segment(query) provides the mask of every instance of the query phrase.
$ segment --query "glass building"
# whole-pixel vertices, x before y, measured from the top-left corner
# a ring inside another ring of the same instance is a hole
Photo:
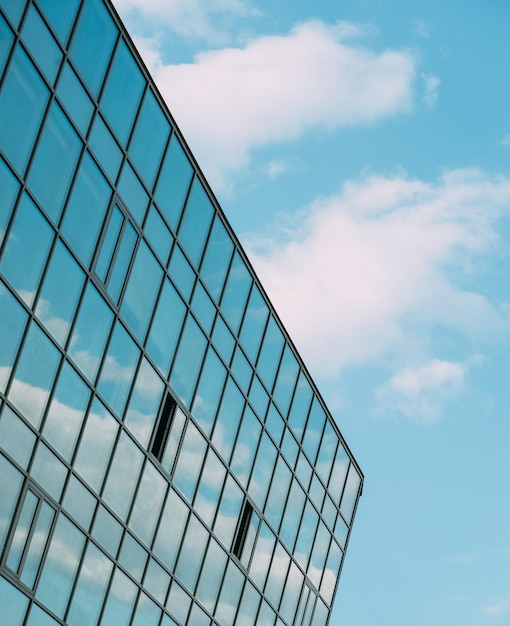
[[[0,620],[7,626],[207,626],[306,626],[327,624],[362,484],[362,475],[126,33],[111,4],[102,0],[0,0]]]

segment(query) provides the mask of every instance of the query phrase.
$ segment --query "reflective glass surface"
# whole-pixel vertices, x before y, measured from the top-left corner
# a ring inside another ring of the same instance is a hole
[[[41,17],[39,11],[32,5],[29,9],[28,13],[24,21],[22,31],[22,36],[29,50],[50,83],[54,82],[57,71],[61,61],[62,55],[60,48]]]
[[[3,330],[4,328],[2,341],[0,343],[0,391],[4,391],[11,373],[17,351],[21,340],[21,336],[27,319],[27,315],[21,306],[0,282],[0,325]]]
[[[179,229],[179,239],[184,249],[194,266],[198,268],[202,254],[203,249],[213,215],[213,206],[202,185],[199,180],[195,178],[189,197],[187,201],[185,211]]]

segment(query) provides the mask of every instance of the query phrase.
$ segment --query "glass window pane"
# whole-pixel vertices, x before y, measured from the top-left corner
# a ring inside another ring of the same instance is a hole
[[[267,413],[266,420],[266,428],[271,436],[278,446],[280,445],[281,439],[285,425],[284,421],[279,412],[273,403],[271,402]]]
[[[248,482],[256,452],[262,429],[262,426],[249,406],[247,406],[245,411],[231,463],[231,468],[245,488]]]
[[[253,626],[255,617],[260,603],[261,597],[251,583],[247,582],[244,589],[242,598],[236,619],[236,626]]]
[[[88,283],[72,335],[68,352],[71,357],[89,380],[94,382],[103,353],[113,317],[113,313],[92,283]]]
[[[253,374],[252,368],[238,344],[236,348],[231,367],[232,373],[243,391],[247,394]]]
[[[216,313],[216,308],[211,299],[210,299],[201,283],[197,282],[194,290],[192,302],[192,309],[201,325],[205,329],[206,334],[210,334]]]
[[[273,533],[266,524],[262,522],[258,538],[256,543],[252,560],[249,571],[252,580],[263,590],[264,584],[270,567],[275,541],[275,537]]]
[[[109,591],[101,622],[101,626],[128,626],[136,597],[138,592],[138,588],[120,569],[116,569],[114,575],[112,584]]]
[[[10,626],[22,626],[29,599],[3,577],[0,576],[0,605],[2,608],[2,619]]]
[[[32,464],[31,471],[38,485],[42,487],[52,496],[55,501],[59,502],[61,497],[64,485],[68,472],[66,466],[50,451],[48,447],[39,441],[36,454]]]
[[[316,459],[318,449],[320,442],[326,419],[325,413],[317,397],[315,395],[312,405],[303,440],[303,447],[311,463],[314,464]]]
[[[292,468],[296,465],[295,464],[299,450],[299,447],[290,430],[287,428],[285,432],[281,449],[284,457]]]
[[[301,371],[294,395],[291,408],[288,419],[288,422],[299,443],[302,439],[303,431],[309,411],[313,393],[310,385],[304,373]]]
[[[132,626],[158,626],[162,611],[147,595],[141,592],[132,622]]]
[[[227,560],[227,556],[218,543],[213,539],[211,539],[207,552],[196,593],[198,600],[212,613],[222,580]]]
[[[297,561],[303,569],[306,569],[310,556],[319,520],[318,515],[310,501],[307,501],[296,544],[294,555]]]
[[[213,448],[209,448],[194,502],[194,508],[208,526],[211,526],[214,518],[219,501],[221,491],[226,475],[226,469],[212,449]]]
[[[193,173],[192,167],[177,137],[174,135],[171,140],[160,174],[155,194],[155,198],[159,207],[173,230],[176,231],[180,219],[181,213],[189,187]]]
[[[55,510],[45,502],[43,502],[38,515],[28,549],[25,555],[25,559],[20,579],[23,584],[30,588],[33,588],[36,576],[38,572],[45,547],[47,543],[50,530],[55,514]]]
[[[235,346],[235,339],[222,317],[219,314],[216,319],[214,330],[212,336],[213,343],[219,353],[222,357],[226,364],[231,364],[230,363]]]
[[[116,181],[123,155],[115,139],[99,114],[97,114],[94,120],[89,139],[89,144],[101,165],[112,182]]]
[[[239,253],[236,252],[230,269],[229,274],[221,302],[221,310],[233,331],[237,335],[241,321],[252,280],[251,275]]]
[[[82,134],[85,135],[88,129],[92,114],[94,110],[94,106],[83,86],[71,66],[66,62],[60,74],[57,89],[57,94],[61,102]],[[50,0],[46,0],[49,6],[56,6],[63,3],[67,6],[71,6],[71,2],[67,3],[66,0],[60,0],[54,3]]]
[[[171,260],[169,266],[169,274],[181,293],[185,300],[189,301],[192,292],[196,277],[196,275],[192,267],[188,262],[185,256],[179,246],[175,245],[172,252]]]
[[[126,144],[131,126],[141,98],[145,82],[136,62],[124,41],[121,40],[115,54],[101,98],[101,107],[117,136],[124,145]]]
[[[15,372],[15,376],[9,392],[9,399],[32,424],[37,428],[43,415],[60,359],[60,355],[41,330],[33,322],[24,345],[22,355]]]
[[[18,47],[15,52],[0,92],[0,118],[2,122],[0,126],[0,147],[14,166],[20,173],[24,170],[48,97],[48,91],[41,78],[22,49]]]
[[[245,402],[244,398],[233,380],[229,377],[227,382],[214,429],[212,440],[224,460],[228,463],[232,450],[236,435],[236,428],[240,421]]]
[[[32,604],[30,609],[29,616],[26,626],[59,626],[59,623],[54,619],[45,611],[44,611],[36,605]]]
[[[233,242],[218,214],[215,218],[200,271],[201,278],[216,302],[218,302],[222,292],[225,279],[232,255],[233,247]]]
[[[126,413],[124,423],[143,446],[147,447],[159,409],[163,392],[163,382],[152,367],[144,357],[139,369]]]
[[[152,91],[149,88],[146,92],[143,104],[129,148],[129,153],[136,167],[141,174],[148,187],[152,189],[157,171],[170,131],[170,126],[163,112]]]
[[[129,510],[141,467],[143,458],[142,454],[126,433],[121,433],[115,449],[113,460],[109,470],[108,476],[103,493],[103,499],[124,522]]]
[[[192,317],[188,315],[181,338],[170,378],[170,383],[178,395],[186,406],[190,406],[195,386],[203,359],[207,343],[206,339],[199,327]]]
[[[351,464],[345,486],[340,507],[340,511],[349,526],[351,523],[355,508],[357,502],[361,479],[353,463]]]
[[[81,12],[77,28],[74,34],[70,50],[70,57],[87,84],[93,96],[97,96],[108,63],[110,59],[117,34],[117,29],[105,5],[99,0],[87,0]]]
[[[268,577],[266,584],[265,594],[266,596],[274,606],[278,607],[283,591],[283,587],[289,566],[290,562],[290,557],[280,544],[277,542]]]
[[[0,550],[3,549],[4,543],[14,512],[23,478],[22,476],[15,468],[4,456],[0,454],[0,472],[2,479],[0,483]]]
[[[44,426],[44,436],[59,453],[68,461],[70,460],[79,431],[81,427],[88,404],[90,393],[89,389],[68,363],[64,363],[50,406]]]
[[[111,195],[111,189],[90,155],[86,153],[83,158],[77,175],[64,217],[62,232],[71,244],[73,250],[85,264],[89,264]]]
[[[118,191],[137,222],[141,225],[145,215],[149,198],[139,179],[127,161],[125,161],[123,167],[122,173],[118,185]]]
[[[227,480],[224,489],[214,527],[215,535],[230,552],[235,529],[236,529],[244,498],[243,493],[231,476],[227,476]]]
[[[339,505],[341,496],[343,491],[344,484],[347,474],[349,468],[350,460],[341,442],[340,442],[337,449],[329,483],[329,492],[334,502]]]
[[[163,220],[157,208],[152,204],[149,210],[148,218],[145,224],[144,231],[146,237],[164,266],[167,265],[170,252],[174,240],[170,231]]]
[[[161,463],[165,470],[170,474],[171,474],[176,458],[178,447],[185,429],[186,417],[182,410],[178,407],[177,407],[174,414],[164,454]]]
[[[166,607],[179,622],[180,625],[185,623],[190,610],[191,602],[191,598],[174,579],[172,584],[166,605]],[[172,620],[172,626],[176,626]]]
[[[184,215],[179,228],[179,240],[192,263],[198,268],[200,263],[202,252],[212,219],[215,211],[207,194],[199,180],[195,178],[186,206]]]
[[[18,26],[22,13],[23,13],[24,5],[17,0],[3,0],[2,7],[5,12],[16,28]]]
[[[116,255],[110,270],[107,289],[113,300],[118,303],[128,274],[128,270],[133,256],[138,235],[130,222],[126,222],[126,224],[116,251]]]
[[[228,625],[233,625],[242,590],[244,580],[244,576],[240,570],[232,560],[228,565],[226,573],[224,577],[220,596],[215,613],[216,618],[223,624]]]
[[[337,580],[339,574],[342,557],[342,552],[336,542],[332,540],[329,552],[320,589],[321,594],[325,599],[328,604],[331,604]]]
[[[28,13],[24,21],[22,31],[22,37],[35,60],[43,72],[50,83],[53,83],[62,58],[62,53],[53,36],[47,28],[38,11],[32,5],[29,9]]]
[[[284,416],[288,415],[287,414],[299,371],[299,366],[290,346],[286,344],[277,378],[273,394],[275,400]]]
[[[44,129],[38,144],[28,177],[28,184],[44,209],[56,224],[59,220],[63,203],[71,182],[71,178],[77,163],[82,144],[60,107],[54,102],[44,125]]]
[[[326,484],[327,486],[338,442],[338,437],[331,423],[327,420],[325,425],[323,437],[321,445],[315,465],[315,469],[325,484]]]
[[[248,491],[254,502],[258,505],[260,509],[263,509],[271,478],[276,461],[277,451],[274,445],[269,438],[266,433],[263,433],[249,485]]]
[[[37,588],[36,597],[47,607],[59,617],[63,617],[79,563],[85,540],[84,535],[64,516],[60,514],[56,524]]]
[[[148,557],[146,550],[141,546],[139,542],[128,533],[124,534],[124,539],[119,558],[119,562],[131,575],[137,582],[141,582],[143,574]]]
[[[246,353],[254,364],[256,361],[266,322],[269,311],[266,303],[257,286],[253,285],[245,315],[240,335],[240,339],[243,347]]]
[[[275,530],[278,531],[283,512],[285,505],[285,496],[289,491],[292,475],[289,469],[281,456],[279,456],[265,508],[265,515],[267,519],[272,525]]]
[[[208,437],[211,431],[226,377],[227,371],[214,351],[211,346],[208,350],[202,371],[200,380],[191,410],[192,415],[207,435]]]
[[[151,545],[154,533],[160,514],[167,488],[167,482],[151,463],[147,461],[144,468],[142,478],[137,493],[135,502],[130,516],[129,525],[133,531],[147,546]]]
[[[52,256],[43,284],[42,290],[37,303],[36,314],[60,345],[64,345],[74,316],[79,296],[81,292],[84,280],[84,274],[67,249],[59,239],[54,249]]]
[[[118,322],[115,326],[98,384],[98,389],[118,417],[122,417],[130,388],[133,380],[140,353],[138,348],[122,325]]]
[[[25,424],[5,403],[1,412],[0,427],[0,444],[4,452],[6,453],[24,469],[27,469],[31,457],[35,442],[35,435]],[[1,549],[1,540],[0,542],[0,551]]]
[[[100,550],[91,543],[89,543],[82,563],[77,585],[75,589],[66,622],[70,626],[96,626],[110,576],[113,564]]]
[[[19,205],[7,242],[0,265],[0,270],[26,303],[30,306],[32,305],[50,247],[54,232],[49,224],[36,207],[28,195],[24,194]]]
[[[299,525],[302,515],[306,497],[304,492],[298,482],[294,478],[288,497],[280,532],[280,539],[292,554]]]
[[[191,504],[195,491],[207,446],[206,441],[192,422],[188,422],[186,433],[180,451],[173,477],[172,483],[185,497]]]
[[[15,199],[19,188],[19,184],[16,179],[7,167],[3,159],[0,157],[0,187],[2,190],[3,197],[0,206],[0,246],[2,243],[3,239],[8,222],[10,218]]]
[[[13,364],[20,342],[22,333],[26,323],[27,315],[23,309],[0,282],[0,327],[4,329],[3,334],[2,341],[0,341],[0,391],[4,392],[12,369]]]
[[[99,492],[107,465],[110,458],[114,440],[119,426],[116,421],[101,403],[96,398],[88,416],[75,461],[75,468],[97,493]]]
[[[307,573],[310,579],[317,588],[319,588],[331,540],[331,534],[321,520],[319,524],[315,538],[314,544]]]
[[[182,325],[186,309],[182,300],[169,280],[165,279],[156,309],[147,342],[147,351],[165,377],[168,373]]]
[[[167,501],[162,516],[164,522],[160,523],[153,549],[155,556],[172,572],[175,560],[189,512],[188,508],[176,492],[170,489],[168,495]]]
[[[161,283],[163,271],[143,240],[138,249],[128,282],[121,309],[121,313],[131,329],[140,341],[144,340],[147,329]]]
[[[5,21],[1,15],[0,17],[0,76],[3,71],[5,62],[13,40],[13,34]]]
[[[71,475],[67,486],[63,504],[67,512],[84,528],[88,531],[90,526],[97,502],[93,495],[90,492],[74,475]]]
[[[195,516],[191,515],[184,537],[175,572],[176,576],[190,591],[194,591],[209,536],[207,530]]]
[[[269,391],[272,389],[276,372],[278,367],[284,343],[284,337],[275,319],[272,315],[269,320],[257,363],[257,371],[262,380],[265,384]]]
[[[92,531],[92,535],[101,546],[114,558],[116,558],[124,530],[120,523],[101,505],[98,508],[94,521],[94,525]]]
[[[150,558],[148,566],[145,573],[143,584],[144,588],[148,590],[161,604],[164,604],[170,584],[170,576],[154,559]]]
[[[48,18],[56,33],[64,45],[67,40],[71,26],[75,17],[77,7],[80,0],[39,0],[39,5]]]
[[[304,580],[303,575],[295,564],[291,563],[290,569],[286,583],[280,608],[280,613],[288,623],[294,623],[293,621],[297,608]]]

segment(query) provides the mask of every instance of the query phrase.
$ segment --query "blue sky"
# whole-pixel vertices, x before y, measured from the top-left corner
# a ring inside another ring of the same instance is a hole
[[[357,0],[305,2],[301,0],[117,0],[116,4],[170,108],[365,473],[365,485],[331,621],[332,626],[497,626],[510,623],[510,501],[508,497],[510,424],[510,81],[507,67],[510,60],[510,4],[504,0],[405,1]]]

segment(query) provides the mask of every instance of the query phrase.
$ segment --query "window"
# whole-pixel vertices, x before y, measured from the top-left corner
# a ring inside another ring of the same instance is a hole
[[[13,528],[8,550],[6,554],[5,565],[21,582],[29,588],[33,588],[49,541],[51,530],[55,516],[55,511],[33,488],[28,488],[26,492],[15,524]]]
[[[240,560],[247,537],[253,511],[253,507],[248,500],[245,500],[239,524],[237,530],[232,550],[236,557]]]
[[[177,405],[175,400],[169,392],[166,392],[162,404],[160,413],[155,427],[150,451],[161,463],[169,435],[171,426]]]

